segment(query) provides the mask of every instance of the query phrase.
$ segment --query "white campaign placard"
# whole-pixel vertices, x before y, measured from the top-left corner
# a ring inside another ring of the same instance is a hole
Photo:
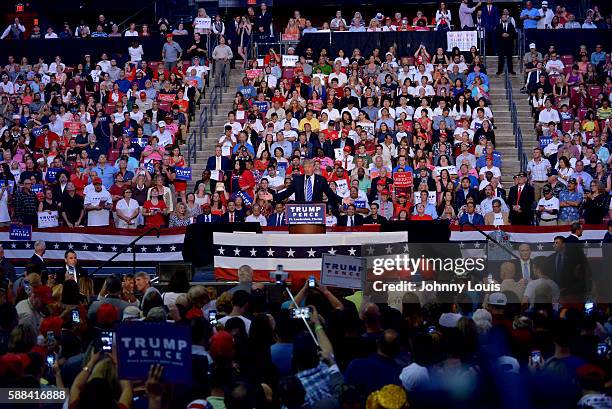
[[[435,191],[429,191],[428,194],[428,204],[432,204],[435,205],[437,201],[437,192]],[[420,199],[420,193],[415,191],[414,196],[414,203],[415,205],[420,204],[421,200]]]
[[[442,170],[446,169],[449,173],[451,175],[457,175],[457,171],[455,166],[453,165],[449,166],[440,166],[436,167],[434,171],[436,176],[439,176]]]
[[[342,148],[334,148],[334,152],[335,160],[340,160],[340,161],[344,160],[344,152]]]
[[[335,181],[335,182],[337,186],[337,193],[339,196],[343,196],[347,194],[349,190],[348,182],[344,179],[340,179]]]
[[[194,27],[198,30],[203,30],[210,29],[211,27],[211,18],[209,17],[198,17],[194,19]]]
[[[37,213],[38,217],[38,228],[45,228],[58,227],[59,223],[58,215],[58,211],[52,211],[50,212],[45,211]]]
[[[469,51],[472,46],[477,47],[478,43],[478,31],[447,31],[447,51],[452,51],[453,47],[458,47],[461,52]]]
[[[345,288],[362,289],[362,276],[365,272],[366,262],[365,258],[341,255],[333,255],[325,252],[322,256],[321,283],[325,285]]]
[[[295,55],[282,55],[282,66],[285,67],[294,67],[299,60],[299,56]]]

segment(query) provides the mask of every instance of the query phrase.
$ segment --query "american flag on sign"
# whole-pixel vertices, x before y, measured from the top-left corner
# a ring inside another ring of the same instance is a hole
[[[305,278],[310,275],[314,275],[318,277],[321,270],[321,262],[322,254],[326,253],[359,257],[366,257],[374,255],[367,252],[369,248],[383,249],[388,254],[399,254],[403,252],[407,241],[407,232],[386,232],[382,233],[362,232],[351,232],[349,233],[307,234],[292,235],[282,234],[223,233],[214,233],[213,239],[214,247],[214,259],[215,275],[217,279],[236,280],[238,268],[243,265],[249,265],[254,269],[254,281],[269,281],[269,271],[274,271],[278,265],[283,265],[284,270],[290,274],[290,278]]]

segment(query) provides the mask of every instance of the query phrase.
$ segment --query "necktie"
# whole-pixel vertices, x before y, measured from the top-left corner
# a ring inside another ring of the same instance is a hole
[[[280,226],[281,225],[280,218],[280,214],[277,214],[277,219],[276,226]]]
[[[209,223],[210,221],[210,215],[207,215],[206,218],[206,222]]]
[[[469,222],[472,223],[473,221],[473,215],[469,214],[468,213]]]
[[[562,271],[563,265],[563,257],[562,253],[558,252],[556,258],[556,264],[555,268],[557,273],[559,273]]]
[[[306,201],[312,201],[313,197],[313,191],[311,177],[307,177],[306,190]]]
[[[507,23],[504,23],[504,31],[507,31]]]
[[[350,216],[349,221],[349,226],[351,226],[352,228],[353,224],[353,216]]]
[[[230,223],[233,223],[234,221],[234,214],[232,213],[230,213],[229,218]]]
[[[217,157],[216,160],[216,168],[214,169],[219,170],[221,169],[221,157]]]
[[[523,187],[521,186],[518,187],[518,191],[516,205],[519,205],[519,203]]]
[[[489,15],[491,12],[492,6],[490,5],[489,4],[488,9]]]
[[[527,280],[527,279],[531,278],[528,276],[530,276],[528,266],[528,262],[523,261],[522,264],[523,264],[522,275],[523,273],[523,278]]]

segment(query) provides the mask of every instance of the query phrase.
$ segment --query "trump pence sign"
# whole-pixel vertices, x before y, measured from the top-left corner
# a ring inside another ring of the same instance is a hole
[[[319,203],[312,203],[298,204],[294,203],[286,205],[286,211],[287,225],[306,224],[325,224],[325,204]]]
[[[116,332],[116,340],[119,378],[133,380],[137,379],[142,380],[147,379],[150,366],[158,363],[164,367],[163,377],[166,382],[179,383],[191,383],[192,372],[191,330],[189,326],[163,322],[159,323],[138,321],[124,323],[118,326]]]

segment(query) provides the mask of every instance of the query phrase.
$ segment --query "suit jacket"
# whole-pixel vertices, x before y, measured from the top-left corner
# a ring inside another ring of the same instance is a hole
[[[513,259],[512,261],[515,267],[515,278],[517,281],[523,278],[522,267],[522,261],[516,260],[518,259]],[[530,279],[536,279],[535,270],[533,260],[530,260],[529,263]]]
[[[498,187],[495,192],[494,191],[496,197],[500,197],[501,198],[505,201],[506,201],[507,194],[504,188]]]
[[[211,214],[209,215],[211,221],[207,223],[216,224],[217,224],[221,222],[221,217],[217,215]],[[198,223],[203,224],[208,222],[203,221],[205,220],[205,216],[202,212],[202,214],[198,215],[196,219],[196,223]]]
[[[496,30],[496,34],[498,41],[498,45],[499,51],[506,52],[512,50],[514,44],[514,40],[517,34],[514,26],[508,20],[506,29],[505,31],[502,23],[497,24]],[[504,37],[501,35],[505,33],[509,34],[509,37]]]
[[[478,213],[474,213],[473,216],[472,220],[472,224],[479,226],[485,225],[485,221],[483,217],[483,216]],[[463,214],[459,220],[459,224],[468,223],[469,221],[469,217],[467,213],[463,213]]]
[[[47,267],[45,261],[43,260],[35,254],[30,258],[30,263],[34,265],[40,266],[41,271],[47,270]]]
[[[482,4],[482,26],[486,31],[490,31],[494,30],[498,23],[500,19],[499,9],[494,6],[491,7],[491,11],[489,14],[488,4]]]
[[[275,211],[274,213],[270,215],[267,219],[267,226],[277,226],[277,219],[278,215]],[[279,226],[286,226],[286,216],[284,212],[280,214],[280,222]]]
[[[565,238],[565,243],[581,243],[581,239],[576,236],[572,234],[571,234]]]
[[[364,224],[364,221],[363,216],[360,215],[355,213],[353,217],[354,219],[354,226],[360,226]],[[338,219],[338,226],[347,226],[348,224],[348,215],[341,215]]]
[[[221,159],[221,170],[226,171],[226,172],[231,170],[231,164],[230,160],[226,157],[222,156]],[[206,170],[211,170],[209,171],[215,170],[216,166],[216,158],[214,155],[208,158],[206,166]]]
[[[158,108],[157,117],[157,122],[159,122],[161,120],[165,120],[167,113],[167,112],[163,110]],[[145,116],[151,117],[152,119],[153,115],[153,111],[154,110],[150,109],[145,112]]]
[[[276,202],[283,201],[293,194],[295,194],[295,202],[306,202],[305,191],[305,175],[297,175],[293,177],[292,182],[287,189],[279,193],[274,194],[274,201]],[[338,203],[342,202],[342,198],[334,193],[329,186],[327,180],[321,175],[314,174],[313,193],[312,202],[323,202],[323,192],[327,196],[328,200],[333,201]]]
[[[484,224],[487,225],[493,225],[494,223],[495,217],[494,212],[488,212],[484,217]],[[504,224],[507,225],[509,224],[508,213],[509,212],[502,212],[501,211]]]
[[[353,139],[349,138],[348,137],[345,141],[345,146],[350,146],[351,148],[351,152],[354,152],[354,143]],[[333,149],[336,149],[341,147],[341,138],[337,138],[339,139],[334,140],[332,145]]]
[[[56,283],[60,284],[64,282],[67,275],[70,274],[68,270],[65,265],[60,268],[59,268],[55,271],[56,275]],[[88,273],[86,269],[78,265],[75,267],[76,273],[76,280],[78,281],[79,278],[88,276]]]
[[[236,212],[234,212],[234,223],[244,222],[244,217],[240,214]],[[221,217],[221,222],[225,223],[229,223],[229,212],[225,212]]]
[[[456,192],[455,199],[456,210],[460,209],[466,202],[469,197],[473,198],[475,202],[478,202],[478,191],[474,188],[469,187],[467,194],[465,193],[463,189],[460,189]]]
[[[535,199],[535,195],[533,187],[528,184],[524,184],[522,192],[519,199],[518,192],[518,185],[514,185],[509,189],[507,204],[510,209],[510,219],[513,224],[518,224],[529,225],[532,219],[532,206]],[[518,204],[523,212],[515,212],[512,208]]]

